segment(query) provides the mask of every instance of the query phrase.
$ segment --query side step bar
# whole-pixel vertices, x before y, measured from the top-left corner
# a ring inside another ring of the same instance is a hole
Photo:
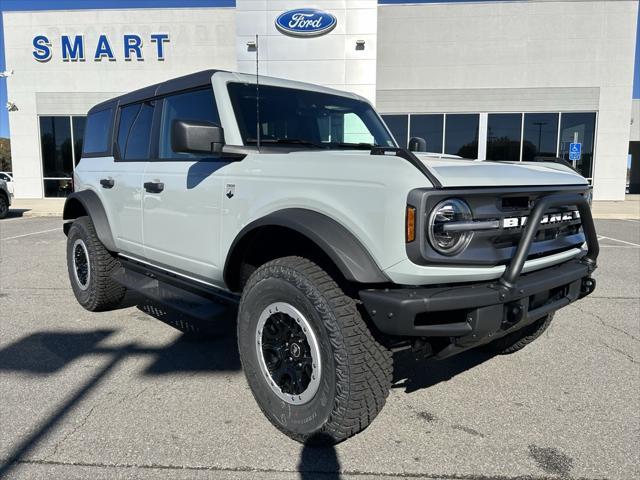
[[[174,314],[204,323],[235,317],[239,296],[209,288],[170,274],[158,269],[141,264],[137,262],[121,258],[122,268],[112,274],[112,278],[124,287],[137,293],[154,304],[167,310]]]

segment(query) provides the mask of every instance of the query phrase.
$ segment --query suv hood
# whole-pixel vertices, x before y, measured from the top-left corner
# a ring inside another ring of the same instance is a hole
[[[418,155],[416,155],[445,187],[480,187],[513,186],[571,185],[587,185],[586,179],[565,165],[549,162],[500,162],[475,160],[453,159],[442,156]]]

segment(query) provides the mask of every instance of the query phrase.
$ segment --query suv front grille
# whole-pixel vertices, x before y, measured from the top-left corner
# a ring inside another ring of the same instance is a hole
[[[410,205],[420,206],[416,230],[419,235],[423,233],[427,225],[429,213],[440,202],[448,198],[460,198],[467,202],[472,211],[474,221],[498,221],[498,228],[473,231],[473,236],[467,248],[458,255],[447,257],[440,254],[431,247],[425,235],[417,241],[407,245],[408,256],[415,263],[425,265],[434,263],[494,266],[508,264],[515,253],[525,228],[527,219],[538,199],[548,195],[566,193],[576,193],[587,195],[590,189],[586,185],[572,187],[525,187],[453,190],[416,189],[410,193],[408,201]],[[554,208],[545,213],[546,218],[540,226],[531,247],[528,259],[543,257],[578,247],[584,243],[585,238],[581,228],[581,222],[575,205],[567,205],[562,207]]]

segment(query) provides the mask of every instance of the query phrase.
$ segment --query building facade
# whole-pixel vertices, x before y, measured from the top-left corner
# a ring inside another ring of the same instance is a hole
[[[627,185],[628,154],[635,152],[631,177],[640,176],[635,135],[640,119],[632,124],[632,94],[638,13],[638,0],[604,1],[432,1],[400,3],[394,0],[329,0],[309,2],[274,0],[212,0],[211,7],[199,8],[3,12],[6,69],[15,72],[7,80],[11,141],[16,197],[64,196],[72,190],[70,178],[80,155],[85,113],[92,105],[110,97],[166,79],[209,68],[237,70],[312,82],[361,94],[373,102],[402,146],[412,137],[424,137],[428,151],[491,160],[527,161],[563,157],[593,182],[595,199],[623,199]]]

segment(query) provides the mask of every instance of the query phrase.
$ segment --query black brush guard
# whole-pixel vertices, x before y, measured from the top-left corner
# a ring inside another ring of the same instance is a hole
[[[359,294],[365,308],[376,325],[383,333],[396,336],[443,337],[453,337],[450,345],[437,355],[443,358],[475,346],[489,342],[523,327],[591,293],[595,288],[595,281],[591,278],[599,252],[599,247],[595,227],[589,206],[585,197],[577,194],[547,195],[539,199],[532,210],[514,256],[501,278],[496,281],[457,286],[448,286],[361,290]],[[551,207],[575,205],[579,211],[588,250],[584,255],[557,265],[526,274],[521,273],[543,216]]]

